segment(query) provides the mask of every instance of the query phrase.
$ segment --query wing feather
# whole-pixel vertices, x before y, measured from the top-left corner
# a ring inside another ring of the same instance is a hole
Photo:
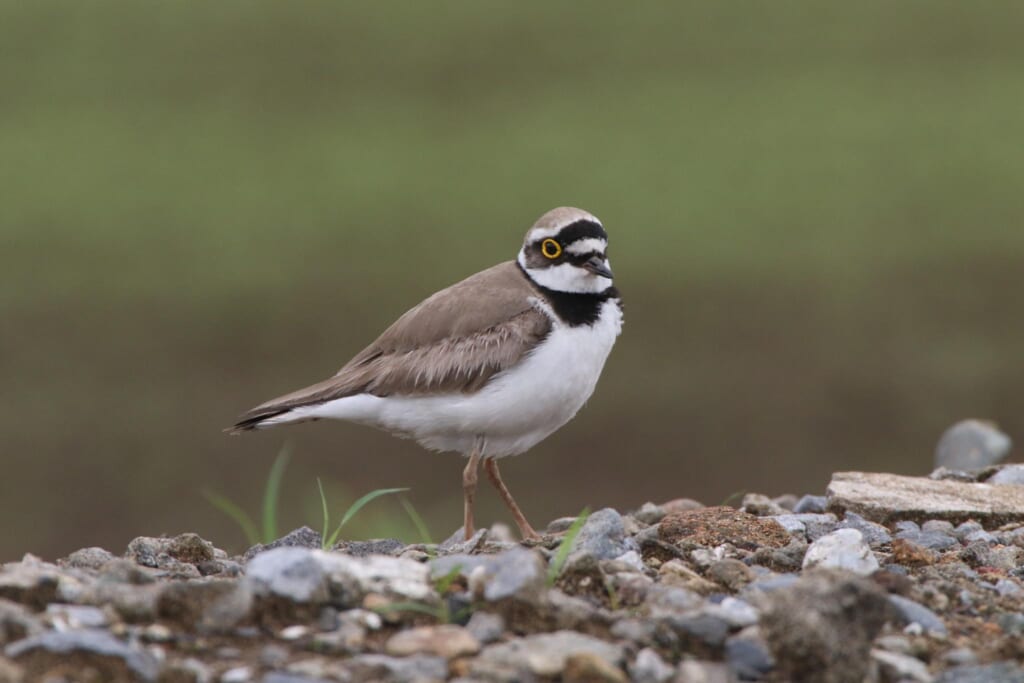
[[[539,294],[514,262],[507,262],[481,272],[435,294],[405,314],[331,378],[266,402],[242,415],[229,432],[255,428],[262,421],[301,406],[320,403],[360,393],[370,393],[378,396],[447,393],[473,393],[480,390],[496,375],[514,366],[551,332],[551,319],[532,303]]]

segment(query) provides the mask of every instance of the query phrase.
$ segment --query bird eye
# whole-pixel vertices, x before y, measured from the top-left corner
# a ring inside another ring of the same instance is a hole
[[[543,241],[541,245],[541,250],[544,256],[550,259],[557,259],[562,253],[562,247],[556,240],[549,238]]]

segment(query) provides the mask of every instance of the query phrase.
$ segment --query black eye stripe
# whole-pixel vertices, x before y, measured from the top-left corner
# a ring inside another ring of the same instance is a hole
[[[556,237],[559,242],[564,245],[568,245],[578,240],[590,238],[597,238],[607,241],[607,233],[601,225],[588,220],[579,220],[564,227],[559,231]]]

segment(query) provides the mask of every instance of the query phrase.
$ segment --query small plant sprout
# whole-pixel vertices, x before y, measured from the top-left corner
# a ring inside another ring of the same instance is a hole
[[[238,505],[226,497],[208,490],[203,491],[204,497],[214,506],[238,524],[250,545],[261,543],[269,543],[277,538],[277,521],[280,484],[291,453],[290,445],[286,444],[275,458],[267,477],[262,503],[261,533],[252,517]]]
[[[321,481],[317,477],[317,482],[321,503],[323,522],[321,537],[322,541],[322,549],[327,550],[335,545],[342,529],[363,507],[373,500],[381,496],[408,491],[408,488],[396,488],[378,489],[365,494],[349,506],[343,515],[340,522],[333,532],[328,536],[328,531],[330,527],[330,516],[326,498]]]
[[[402,496],[400,499],[402,506],[415,527],[422,543],[430,547],[434,545],[430,532],[424,520],[406,496]]]
[[[457,565],[448,572],[433,581],[434,588],[440,598],[440,601],[437,605],[419,602],[394,602],[374,608],[378,613],[405,612],[419,613],[431,616],[440,624],[463,623],[469,617],[473,610],[473,605],[466,605],[457,610],[453,611],[448,594],[452,586],[461,575],[462,571],[462,565]]]
[[[577,537],[590,514],[589,508],[584,508],[567,530],[549,567],[547,578],[547,585],[552,586],[558,578],[562,571]]]

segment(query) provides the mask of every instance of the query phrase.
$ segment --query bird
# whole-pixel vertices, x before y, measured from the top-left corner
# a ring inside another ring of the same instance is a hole
[[[411,438],[429,450],[457,452],[468,458],[462,474],[464,538],[471,539],[475,533],[474,504],[480,464],[510,512],[524,540],[539,538],[502,479],[497,459],[525,452],[570,421],[591,396],[623,323],[622,301],[608,260],[608,235],[601,222],[589,212],[573,207],[558,207],[542,215],[528,230],[516,259],[490,267],[433,294],[401,316],[374,341],[328,379],[264,402],[240,416],[225,432],[238,433],[324,419],[341,420],[373,426],[403,438]]]

